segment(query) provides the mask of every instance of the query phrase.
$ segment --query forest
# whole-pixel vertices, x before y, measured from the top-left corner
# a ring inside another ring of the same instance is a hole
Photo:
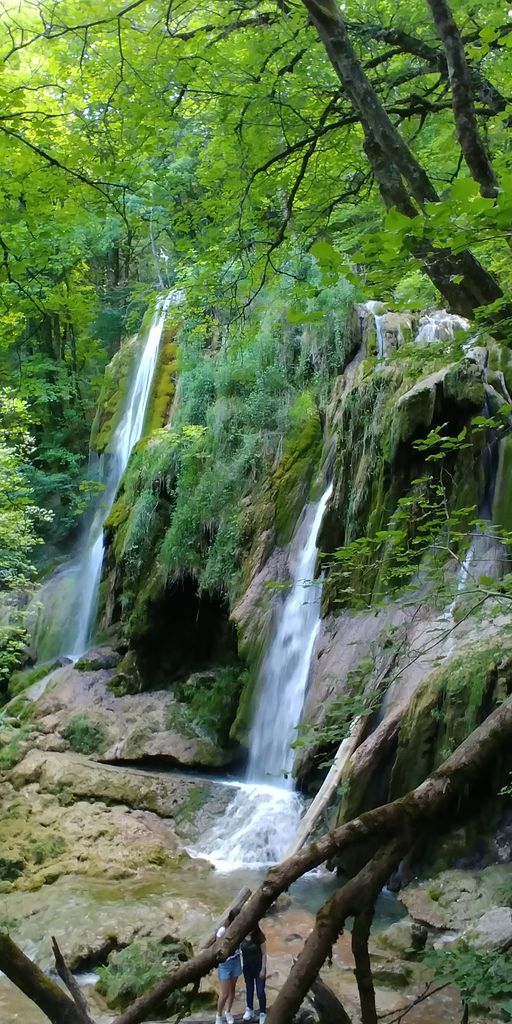
[[[471,1024],[512,1020],[512,161],[512,10],[494,0],[165,0],[0,0],[0,935],[0,1019],[7,1024],[134,1024],[159,1020],[221,1023],[216,973],[260,922],[268,939],[268,1024]],[[240,1020],[243,978],[233,1008]]]

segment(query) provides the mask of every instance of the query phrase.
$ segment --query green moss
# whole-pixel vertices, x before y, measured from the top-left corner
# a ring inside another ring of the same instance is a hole
[[[176,342],[176,338],[179,328],[179,321],[166,323],[160,345],[157,363],[148,404],[148,416],[145,429],[148,434],[166,425],[169,412],[176,390],[176,380],[178,368],[178,346]]]
[[[110,955],[108,965],[99,967],[98,972],[100,977],[97,988],[111,1009],[123,1010],[139,996],[159,980],[173,966],[177,966],[191,957],[193,950],[189,943],[178,939],[159,940],[147,939],[132,943],[125,948]],[[167,1014],[174,1014],[187,1008],[189,996],[185,993],[178,992],[156,1009]]]
[[[462,409],[469,411],[478,411],[483,407],[485,400],[485,389],[482,369],[475,363],[467,359],[463,359],[448,370],[443,382],[443,390],[445,399],[455,403]]]
[[[114,432],[120,421],[129,389],[131,377],[135,362],[144,340],[144,333],[142,329],[137,335],[124,341],[106,369],[98,404],[98,408],[91,432],[90,448],[100,454],[107,450]]]
[[[129,516],[130,510],[127,504],[124,494],[121,494],[114,503],[108,516],[105,522],[105,529],[118,529],[121,525],[125,523]]]
[[[211,797],[211,788],[209,784],[205,783],[197,783],[193,788],[189,789],[185,798],[176,810],[174,814],[174,819],[176,823],[193,822],[202,808],[208,801]]]
[[[13,673],[9,682],[8,689],[9,695],[13,697],[17,696],[59,667],[60,661],[49,661],[31,668]]]
[[[31,858],[35,864],[42,864],[59,856],[66,850],[66,843],[63,836],[51,836],[46,839],[31,842],[30,848],[31,854]]]
[[[404,714],[400,727],[398,748],[391,779],[390,800],[398,797],[419,785],[470,733],[491,710],[495,702],[512,689],[512,650],[501,641],[467,647],[461,654],[451,659],[444,668],[430,675],[421,686]]]
[[[108,735],[103,725],[90,719],[86,714],[80,714],[72,717],[62,731],[62,735],[69,743],[73,750],[80,753],[89,754],[103,751],[107,745],[108,741]]]
[[[274,496],[275,504],[276,539],[279,544],[287,543],[290,539],[298,517],[307,499],[313,475],[317,467],[322,439],[320,419],[313,397],[309,392],[304,392],[298,397],[291,410],[291,428],[286,440],[283,455],[272,478],[271,487]]]
[[[493,522],[498,526],[508,531],[512,531],[512,435],[502,438],[499,447],[499,458],[494,495],[492,513]]]
[[[143,690],[143,683],[135,655],[133,651],[128,651],[119,663],[116,669],[115,675],[107,682],[107,689],[115,695],[120,696],[139,693]]]
[[[30,727],[23,726],[19,728],[10,730],[7,734],[11,733],[12,737],[0,750],[0,771],[6,771],[11,769],[21,760],[25,753],[27,741],[29,741],[33,731]]]

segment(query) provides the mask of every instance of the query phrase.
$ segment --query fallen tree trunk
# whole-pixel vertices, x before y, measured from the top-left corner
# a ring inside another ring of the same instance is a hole
[[[37,1005],[53,1024],[91,1024],[91,1018],[83,1012],[69,996],[31,961],[7,935],[0,933],[0,968],[13,983],[30,999]]]
[[[79,985],[65,961],[57,942],[56,938],[52,935],[52,946],[56,968],[61,979],[68,989],[74,1002],[82,1016],[85,1024],[95,1024],[90,1015],[87,1002]]]
[[[355,975],[358,988],[361,1012],[361,1018],[362,1024],[377,1024],[377,1016],[374,987],[368,945],[372,922],[374,916],[375,904],[370,904],[355,916],[352,932],[351,946],[355,964]]]
[[[351,1020],[339,999],[330,987],[318,976],[313,983],[308,994],[308,997],[314,1008],[319,1018],[320,1024],[351,1024]]]
[[[395,839],[378,852],[358,874],[348,882],[324,904],[317,914],[315,927],[309,936],[300,955],[295,962],[268,1015],[268,1024],[289,1024],[298,1010],[306,993],[313,983],[324,962],[332,953],[332,947],[343,929],[347,917],[358,914],[360,909],[373,903],[389,875],[404,852],[409,841],[409,836],[406,830],[399,840]]]
[[[391,747],[397,736],[406,704],[385,717],[373,732],[359,745],[350,758],[343,774],[343,778],[346,788],[341,807],[341,815],[337,821],[348,820],[353,816],[354,810],[360,808],[369,783],[387,756]]]
[[[313,830],[315,825],[323,811],[327,808],[338,785],[347,764],[362,738],[366,724],[366,718],[357,717],[351,724],[349,735],[342,740],[331,767],[321,787],[304,816],[301,820],[296,834],[286,856],[291,858],[300,850]]]
[[[243,905],[247,902],[251,895],[251,890],[248,888],[242,888],[238,895],[234,898],[221,916],[214,925],[212,930],[205,939],[200,942],[199,946],[199,950],[208,948],[214,944],[218,930],[226,924],[229,914],[233,910],[240,910]]]

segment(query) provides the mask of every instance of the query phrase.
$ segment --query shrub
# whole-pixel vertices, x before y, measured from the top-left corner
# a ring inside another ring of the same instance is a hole
[[[108,965],[98,968],[100,979],[96,988],[104,997],[109,1008],[122,1010],[164,975],[172,962],[178,963],[187,960],[192,954],[192,950],[188,943],[171,939],[162,941],[148,939],[132,943],[125,948],[110,955]],[[176,1013],[182,1006],[186,993],[174,993],[167,1005],[168,1012]]]
[[[66,847],[66,842],[62,836],[53,836],[42,840],[31,843],[31,851],[32,859],[35,864],[42,864],[59,856],[63,853]]]
[[[108,736],[107,732],[102,724],[91,720],[84,714],[79,714],[70,719],[62,732],[63,737],[67,740],[74,751],[85,754],[90,754],[96,752],[100,752],[105,749],[108,741]]]
[[[247,673],[236,666],[226,666],[209,675],[201,674],[194,676],[182,686],[182,699],[188,704],[193,722],[206,734],[221,744],[226,744],[229,739],[229,732],[235,717],[241,693],[247,679]]]
[[[13,731],[13,738],[0,751],[0,771],[7,771],[14,767],[19,762],[23,756],[25,751],[25,744],[32,732],[28,727],[22,727]]]

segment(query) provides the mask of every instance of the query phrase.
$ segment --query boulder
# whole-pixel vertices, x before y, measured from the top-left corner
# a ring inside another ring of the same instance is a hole
[[[508,907],[496,907],[483,914],[472,927],[462,933],[462,939],[475,946],[497,950],[510,947],[512,943],[512,909]]]
[[[67,727],[71,720],[79,717],[82,723],[96,724],[105,736],[105,742],[90,750],[94,758],[110,762],[118,760],[138,762],[154,759],[176,767],[195,768],[217,768],[231,763],[237,755],[237,748],[225,749],[218,746],[195,725],[188,706],[183,702],[175,700],[167,690],[116,693],[111,691],[111,685],[116,676],[116,670],[99,666],[120,656],[110,648],[100,648],[95,668],[67,666],[57,670],[52,677],[52,686],[37,700],[32,717],[45,733],[53,732],[67,737]],[[87,654],[86,659],[88,666],[94,661]]]
[[[58,793],[64,788],[76,798],[88,799],[152,811],[164,817],[171,817],[178,812],[196,790],[207,794],[210,785],[193,779],[166,774],[147,773],[125,768],[120,768],[99,763],[79,754],[62,754],[33,749],[10,771],[10,781],[18,790],[30,783],[37,782],[41,790],[48,793]]]
[[[99,646],[88,651],[76,662],[74,667],[78,671],[98,671],[102,669],[106,670],[115,668],[121,660],[121,656],[117,650],[107,646]]]

